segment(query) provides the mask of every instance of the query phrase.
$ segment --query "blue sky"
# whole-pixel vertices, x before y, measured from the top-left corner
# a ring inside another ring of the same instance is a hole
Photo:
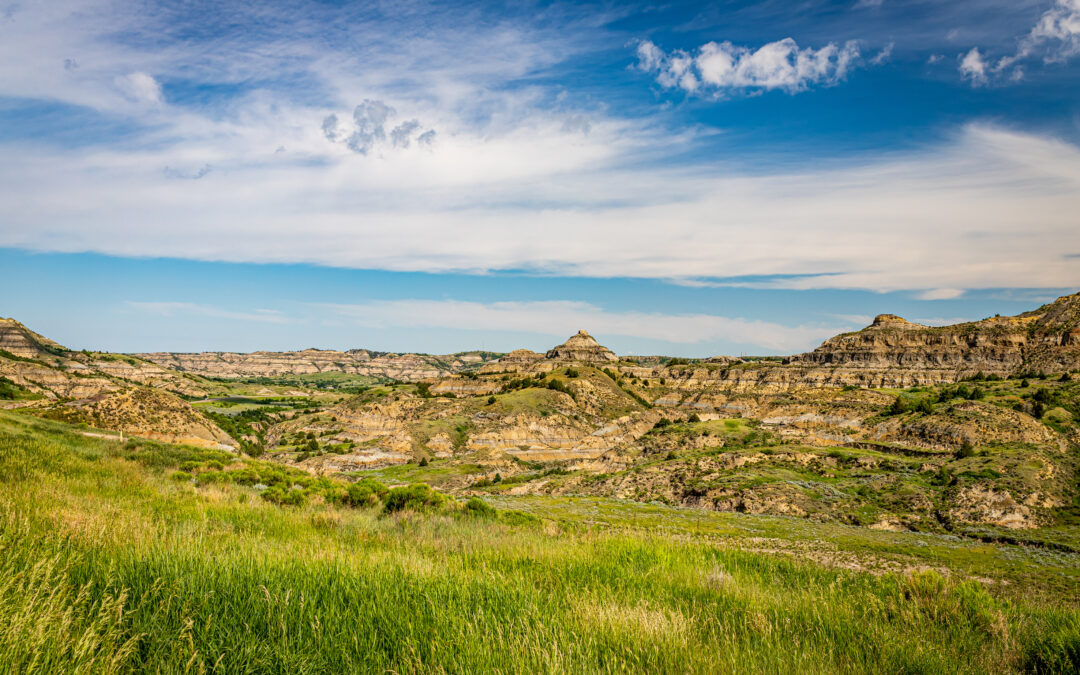
[[[444,352],[470,348],[545,348],[584,326],[619,352],[691,355],[799,352],[886,311],[932,324],[1023,311],[1080,285],[1080,0],[935,2],[928,0],[672,3],[461,3],[0,1],[0,310],[71,346],[123,351],[329,347]]]

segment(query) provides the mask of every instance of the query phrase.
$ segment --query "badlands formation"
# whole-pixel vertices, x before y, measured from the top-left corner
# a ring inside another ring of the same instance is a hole
[[[520,349],[501,356],[478,352],[441,356],[328,351],[125,355],[70,351],[8,318],[0,323],[0,403],[99,431],[120,430],[152,438],[225,446],[318,474],[428,482],[459,494],[599,495],[700,508],[795,516],[882,528],[973,533],[1032,531],[1072,518],[1077,503],[1080,427],[1080,295],[1071,295],[1025,314],[941,327],[921,326],[886,313],[861,331],[835,336],[811,352],[782,359],[717,357],[701,360],[617,356],[583,330],[544,354]]]

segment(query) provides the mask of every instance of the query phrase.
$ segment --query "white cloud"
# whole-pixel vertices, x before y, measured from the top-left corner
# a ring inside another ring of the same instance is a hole
[[[127,301],[125,305],[139,311],[160,316],[192,315],[231,320],[267,323],[290,323],[290,319],[284,316],[278,310],[257,309],[252,312],[238,312],[208,305],[185,302],[151,302]]]
[[[759,346],[772,351],[787,353],[809,349],[839,331],[833,326],[805,326],[791,327],[769,322],[704,314],[672,314],[608,311],[588,303],[575,301],[543,301],[482,303],[452,300],[405,299],[401,300],[375,301],[353,305],[321,305],[368,328],[406,327],[488,331],[516,331],[548,335],[560,340],[584,328],[602,342],[611,337],[630,337],[679,344],[691,344],[722,340],[739,344]]]
[[[988,66],[981,54],[978,48],[973,48],[960,58],[960,62],[959,69],[963,77],[970,80],[974,86],[982,85],[987,83],[987,74]]]
[[[535,119],[525,128],[498,135],[449,134],[428,153],[397,152],[363,160],[350,152],[330,153],[317,116],[266,120],[277,127],[297,130],[287,138],[250,131],[208,136],[204,142],[135,153],[89,149],[76,153],[0,154],[0,246],[56,251],[91,251],[128,256],[161,256],[245,262],[304,262],[346,267],[420,271],[520,270],[593,277],[616,276],[713,280],[726,277],[788,275],[759,285],[790,288],[861,288],[879,290],[1072,287],[1080,276],[1080,260],[1060,253],[1080,251],[1080,148],[1059,140],[983,126],[968,127],[951,144],[854,166],[741,176],[699,166],[629,166],[642,152],[673,152],[695,138],[676,139],[605,119],[595,121],[588,136],[563,133],[561,118]],[[146,166],[200,166],[216,167],[200,181],[172,180]],[[290,152],[276,155],[271,150],[284,141]]]
[[[621,120],[602,108],[576,109],[563,98],[554,109],[543,88],[530,86],[530,76],[581,48],[566,28],[543,30],[493,25],[453,9],[453,23],[402,22],[399,31],[374,30],[362,12],[332,26],[347,31],[349,49],[330,49],[326,22],[307,19],[314,6],[248,24],[271,33],[198,44],[165,39],[178,28],[164,9],[157,24],[108,0],[24,3],[0,31],[0,96],[64,102],[139,122],[139,136],[114,145],[87,144],[65,149],[29,141],[5,141],[0,156],[0,247],[246,262],[302,262],[346,267],[422,271],[528,270],[539,273],[713,280],[750,275],[798,275],[772,284],[800,288],[925,289],[1072,286],[1080,276],[1080,260],[1057,253],[1080,251],[1080,236],[1073,214],[1080,212],[1080,153],[1074,145],[1050,138],[973,125],[948,142],[905,155],[806,169],[763,169],[741,176],[720,160],[679,164],[673,159],[701,148],[705,131],[669,132],[646,121]],[[756,50],[713,44],[693,55],[667,54],[650,42],[639,45],[640,63],[673,86],[718,94],[721,83],[756,91],[831,83],[854,68],[853,51],[833,44],[812,51],[784,40]],[[238,83],[273,81],[284,70],[319,92],[300,101],[290,98],[292,89],[255,90],[230,101],[228,109],[204,113],[162,100],[157,80]],[[220,12],[279,12],[278,5],[210,3]],[[125,94],[116,82],[137,72],[154,82]],[[352,138],[369,156],[360,157],[346,145]],[[401,115],[382,115],[374,102]]]
[[[854,9],[877,8],[883,6],[883,0],[857,0],[854,6]]]
[[[136,102],[142,103],[159,104],[163,102],[160,84],[149,74],[142,72],[134,72],[124,76],[118,76],[115,81],[117,85],[128,98]]]
[[[665,88],[678,88],[690,93],[707,90],[717,95],[732,91],[757,91],[779,89],[793,93],[804,90],[815,84],[831,85],[843,80],[859,58],[858,42],[850,41],[841,46],[831,43],[820,49],[800,48],[793,39],[787,38],[761,46],[756,50],[726,42],[710,42],[703,45],[693,54],[680,50],[667,53],[650,41],[643,41],[637,46],[638,69],[655,74],[657,82]]]
[[[1056,0],[1053,7],[1045,11],[1028,33],[1020,40],[1015,52],[997,59],[995,64],[981,58],[977,49],[973,49],[964,59],[965,63],[971,58],[968,68],[962,62],[961,71],[964,77],[971,79],[973,85],[986,84],[993,75],[1014,82],[1022,80],[1025,74],[1022,62],[1037,57],[1047,64],[1064,62],[1080,53],[1080,0]]]
[[[965,291],[957,288],[938,288],[936,289],[928,289],[916,295],[916,299],[929,301],[936,300],[942,300],[955,299],[961,297]]]
[[[890,59],[895,46],[895,42],[889,42],[880,52],[870,59],[871,65],[881,65]]]

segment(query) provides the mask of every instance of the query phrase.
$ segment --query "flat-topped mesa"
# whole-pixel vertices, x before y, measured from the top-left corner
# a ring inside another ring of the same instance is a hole
[[[577,334],[571,337],[565,342],[547,352],[546,358],[550,360],[575,361],[590,363],[604,363],[618,361],[618,357],[609,349],[601,345],[584,330],[579,330]]]

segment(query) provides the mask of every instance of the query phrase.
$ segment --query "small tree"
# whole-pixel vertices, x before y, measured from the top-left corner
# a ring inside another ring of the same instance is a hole
[[[420,467],[424,467],[428,466],[429,462],[426,456],[420,459],[419,465]]]
[[[962,459],[974,456],[975,452],[974,446],[969,441],[965,439],[955,454],[956,459]]]
[[[492,405],[497,402],[496,401],[496,397],[493,395],[487,399],[487,405]]]

